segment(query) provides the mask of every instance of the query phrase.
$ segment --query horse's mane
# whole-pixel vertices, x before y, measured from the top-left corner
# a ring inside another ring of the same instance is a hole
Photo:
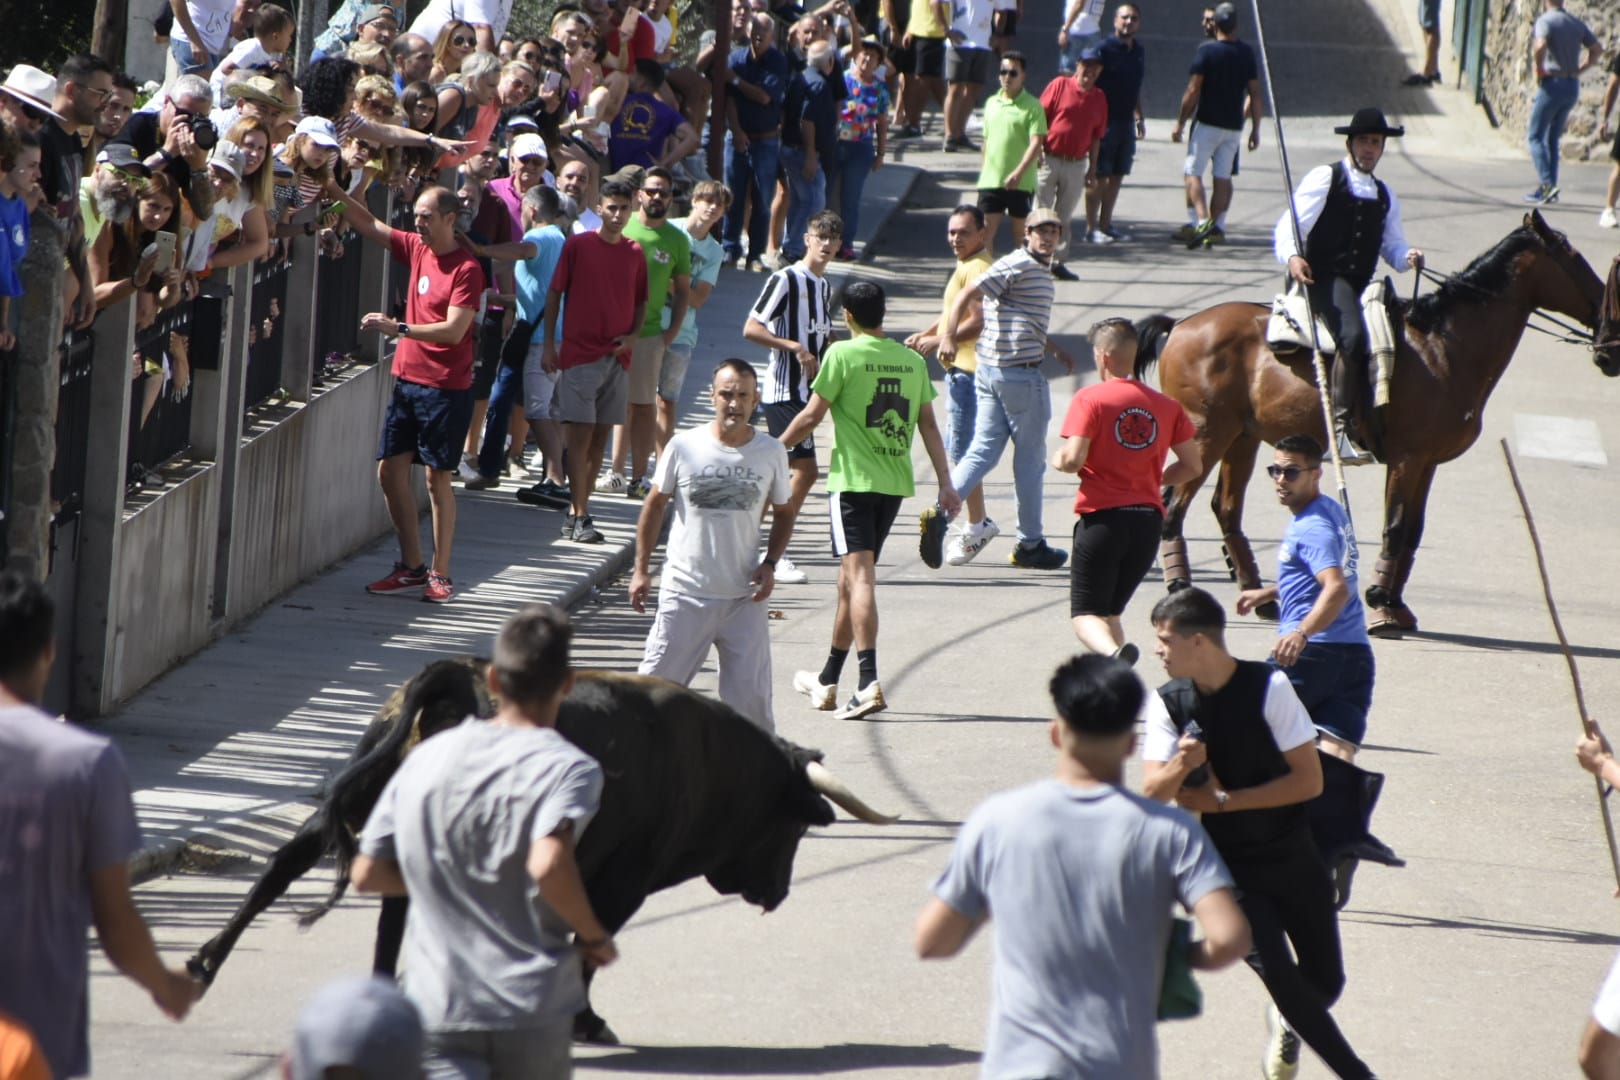
[[[1435,291],[1419,298],[1409,307],[1406,317],[1409,324],[1420,332],[1430,333],[1461,303],[1477,303],[1501,295],[1510,285],[1514,260],[1525,251],[1543,246],[1541,238],[1528,226],[1521,226],[1506,236],[1491,249],[1474,259],[1463,271],[1442,283]]]

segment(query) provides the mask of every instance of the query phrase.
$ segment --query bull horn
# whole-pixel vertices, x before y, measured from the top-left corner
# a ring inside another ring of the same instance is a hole
[[[818,762],[811,761],[806,768],[807,775],[813,788],[856,818],[866,823],[876,825],[889,825],[899,820],[898,815],[885,815],[875,810],[856,795],[838,778]]]

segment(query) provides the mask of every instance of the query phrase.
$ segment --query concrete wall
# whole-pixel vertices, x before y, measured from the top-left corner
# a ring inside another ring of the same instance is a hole
[[[1533,28],[1536,17],[1546,9],[1543,0],[1492,0],[1487,15],[1486,53],[1489,59],[1482,90],[1506,137],[1522,145],[1536,88],[1532,55]],[[1563,158],[1573,160],[1604,159],[1611,144],[1600,141],[1598,112],[1607,78],[1604,70],[1609,55],[1620,46],[1620,4],[1613,0],[1567,0],[1566,11],[1585,21],[1606,49],[1605,60],[1582,76],[1580,100],[1571,116],[1560,148]]]

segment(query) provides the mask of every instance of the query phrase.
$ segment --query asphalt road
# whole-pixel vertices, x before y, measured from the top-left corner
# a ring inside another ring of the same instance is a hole
[[[1497,439],[1514,442],[1590,704],[1601,717],[1620,693],[1612,600],[1620,575],[1609,554],[1619,518],[1605,449],[1620,447],[1620,383],[1601,378],[1582,349],[1530,334],[1488,405],[1481,442],[1438,474],[1423,548],[1407,595],[1423,631],[1405,640],[1377,642],[1378,688],[1363,764],[1389,776],[1375,831],[1410,863],[1404,870],[1364,869],[1342,926],[1350,984],[1335,1013],[1359,1052],[1384,1076],[1497,1079],[1572,1076],[1574,1047],[1590,998],[1620,943],[1611,876],[1590,782],[1572,763],[1577,718]],[[921,964],[910,954],[910,926],[959,822],[989,793],[1048,774],[1046,675],[1075,648],[1065,615],[1067,576],[1011,569],[1004,538],[970,567],[931,572],[917,560],[909,506],[879,564],[880,669],[890,709],[870,722],[841,724],[805,709],[789,688],[793,669],[820,665],[830,631],[835,563],[826,550],[825,500],[809,504],[793,552],[812,579],[772,599],[778,727],[787,738],[826,749],[830,766],[873,803],[904,818],[886,830],[845,822],[807,837],[798,855],[793,896],[767,918],[696,883],[653,898],[621,936],[622,962],[597,983],[596,1005],[628,1045],[581,1052],[582,1075],[755,1076],[794,1074],[971,1077],[988,1002],[989,934],[951,964]],[[97,1077],[261,1077],[286,1039],[299,1001],[328,977],[366,965],[373,906],[352,900],[308,933],[298,933],[284,904],[252,930],[186,1026],[175,1029],[99,960],[92,990]],[[1169,119],[1155,116],[1118,216],[1136,239],[1074,258],[1082,283],[1062,286],[1054,330],[1071,352],[1083,353],[1083,329],[1102,315],[1192,311],[1227,298],[1266,299],[1279,279],[1266,240],[1279,200],[1279,170],[1266,153],[1246,157],[1226,248],[1190,254],[1160,238],[1180,222],[1179,151],[1162,140]],[[1380,173],[1401,194],[1409,234],[1442,270],[1456,270],[1519,224],[1528,170],[1522,161],[1476,160],[1410,143],[1393,149]],[[933,319],[948,267],[943,215],[971,183],[976,161],[909,149],[906,160],[930,171],[879,245],[873,277],[891,290],[889,329],[898,336]],[[1241,968],[1204,979],[1205,1017],[1160,1028],[1165,1077],[1251,1078],[1264,1042],[1262,987]],[[176,960],[211,935],[248,885],[248,873],[175,875],[138,891],[166,952]],[[581,613],[580,662],[622,668],[636,663],[648,622],[626,606],[621,586]],[[1603,173],[1573,166],[1552,216],[1602,272],[1620,243],[1594,226]],[[1197,583],[1233,600],[1204,498],[1187,522]],[[1376,547],[1382,470],[1361,469],[1349,478],[1365,558]],[[1263,568],[1271,569],[1285,516],[1255,484],[1247,524]],[[1072,524],[1067,484],[1048,483],[1045,523],[1057,543]],[[1237,655],[1262,657],[1273,630],[1237,619],[1229,639]],[[1134,638],[1149,641],[1146,613],[1159,590],[1151,578],[1125,616]],[[1004,465],[987,486],[991,515],[1010,524],[1010,475]],[[1328,154],[1329,139],[1300,137],[1295,168]],[[1055,412],[1078,384],[1054,373]],[[326,886],[321,880],[299,890],[306,904]],[[1307,1053],[1303,1076],[1327,1075]],[[1148,656],[1140,668],[1151,684],[1160,673]]]

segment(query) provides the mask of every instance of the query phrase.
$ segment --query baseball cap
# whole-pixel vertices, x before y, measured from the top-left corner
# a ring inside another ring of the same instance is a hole
[[[343,1066],[358,1071],[369,1080],[416,1080],[422,1076],[423,1026],[417,1009],[392,982],[373,976],[349,976],[327,984],[309,999],[300,1013],[287,1056],[291,1080],[322,1080],[327,1069]]]
[[[150,176],[150,169],[130,145],[123,143],[109,143],[97,154],[96,164],[106,164],[122,170],[137,173],[142,176]]]
[[[1061,217],[1053,210],[1048,208],[1037,208],[1030,212],[1025,222],[1025,230],[1032,230],[1044,225],[1062,225]]]
[[[209,161],[210,166],[221,168],[239,182],[242,180],[246,165],[245,153],[239,145],[229,140],[221,139],[214,147],[210,154]]]
[[[1079,63],[1096,63],[1101,64],[1103,61],[1101,50],[1093,45],[1082,49],[1078,57]]]
[[[510,145],[508,155],[509,160],[514,161],[529,157],[548,158],[544,142],[539,135],[531,133],[525,133],[515,136]]]
[[[294,134],[307,135],[311,140],[320,145],[335,149],[341,147],[332,120],[317,116],[308,116],[298,122]]]
[[[364,26],[383,18],[392,20],[397,24],[399,20],[394,11],[388,5],[374,4],[364,8],[355,26]]]
[[[538,124],[532,116],[524,113],[517,113],[505,121],[505,127],[507,132],[514,137],[524,132],[538,132]]]

